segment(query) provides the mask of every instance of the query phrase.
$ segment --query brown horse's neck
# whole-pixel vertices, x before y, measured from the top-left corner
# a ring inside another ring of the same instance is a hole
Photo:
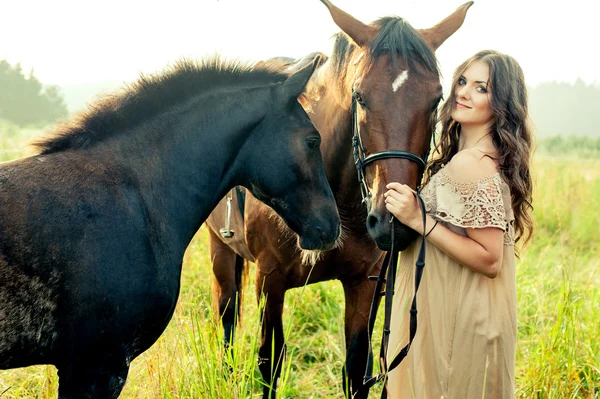
[[[326,173],[333,192],[338,204],[351,202],[356,200],[360,201],[360,194],[352,152],[352,106],[351,88],[344,88],[344,83],[334,75],[333,68],[328,60],[313,76],[307,85],[306,96],[310,102],[310,108],[309,113],[311,120],[322,136],[321,149]]]

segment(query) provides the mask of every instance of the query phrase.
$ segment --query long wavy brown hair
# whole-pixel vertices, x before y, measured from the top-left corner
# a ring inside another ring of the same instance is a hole
[[[531,217],[532,205],[532,178],[530,172],[532,153],[532,137],[528,115],[527,91],[523,71],[515,59],[508,55],[492,50],[485,50],[479,52],[460,65],[455,71],[453,77],[451,94],[441,107],[439,121],[442,127],[438,143],[435,148],[434,158],[428,166],[426,174],[427,181],[457,154],[461,127],[459,123],[452,119],[451,114],[456,105],[455,89],[459,79],[474,61],[482,61],[488,65],[490,73],[488,87],[491,87],[491,106],[495,120],[490,132],[498,155],[495,159],[499,165],[501,175],[510,188],[513,210],[515,218],[515,242],[522,240],[523,245],[529,241],[533,232],[533,222]]]

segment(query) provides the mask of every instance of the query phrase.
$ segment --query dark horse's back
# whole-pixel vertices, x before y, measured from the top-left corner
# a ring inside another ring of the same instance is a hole
[[[11,368],[43,363],[60,364],[75,356],[103,356],[102,348],[115,341],[125,342],[123,336],[138,337],[137,331],[160,331],[167,323],[175,306],[172,289],[167,282],[180,280],[164,278],[157,266],[159,259],[165,257],[155,245],[154,231],[136,182],[117,165],[100,162],[82,152],[65,152],[27,158],[0,164],[0,289],[0,368]],[[132,339],[133,345],[119,348],[129,360],[148,347],[156,337]],[[126,237],[128,246],[120,245]],[[150,311],[158,316],[148,318]]]

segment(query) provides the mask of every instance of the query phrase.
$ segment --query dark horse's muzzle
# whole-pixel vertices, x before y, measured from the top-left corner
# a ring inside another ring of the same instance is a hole
[[[332,221],[325,223],[321,223],[309,229],[303,234],[299,236],[299,245],[302,249],[309,250],[322,250],[326,251],[332,249],[335,245],[340,235],[341,230],[339,220],[336,222]]]
[[[306,199],[290,195],[286,196],[285,201],[263,201],[273,208],[279,215],[290,229],[298,235],[298,243],[301,248],[307,250],[329,250],[334,247],[341,234],[341,222],[332,192],[328,191],[319,201],[306,201]]]

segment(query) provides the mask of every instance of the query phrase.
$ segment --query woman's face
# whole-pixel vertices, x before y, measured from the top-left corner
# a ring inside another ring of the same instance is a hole
[[[488,65],[484,62],[480,61],[473,61],[459,78],[455,87],[454,92],[456,103],[451,115],[454,120],[463,126],[488,125],[493,119],[493,111],[490,105],[491,97],[491,88],[488,83],[490,77]]]

